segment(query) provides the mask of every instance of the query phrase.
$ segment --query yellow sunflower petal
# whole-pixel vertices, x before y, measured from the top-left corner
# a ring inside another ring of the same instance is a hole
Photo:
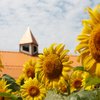
[[[69,65],[65,66],[63,68],[64,71],[68,72],[73,70],[73,67]]]
[[[91,34],[91,30],[89,30],[84,27],[81,33],[83,35],[90,35]]]
[[[60,59],[63,59],[65,56],[67,52],[68,54],[69,50],[65,49],[67,50],[64,50],[60,56]]]
[[[96,63],[94,59],[92,57],[88,57],[90,58],[85,60],[88,60],[84,63],[86,63],[84,67],[84,69],[88,70],[92,67],[94,63]]]
[[[49,54],[52,53],[53,55],[54,51],[54,46],[58,44],[57,43],[53,43],[48,49]]]
[[[94,22],[95,23],[97,24],[99,21],[97,17],[96,16],[95,14],[94,16],[94,12],[92,10],[88,9],[87,9],[91,18]]]
[[[38,55],[41,60],[44,60],[45,58],[45,56],[43,55]]]
[[[100,5],[97,5],[94,10],[94,15],[96,15],[97,19],[100,20],[100,12],[98,12],[98,6],[100,9]]]
[[[51,80],[48,86],[48,88],[51,88],[49,89],[53,88],[53,80]]]
[[[27,92],[23,94],[22,93],[22,98],[26,97],[28,94],[28,92]]]
[[[93,77],[97,76],[96,75],[95,71],[96,73],[96,63],[94,63],[92,67],[88,70],[90,75]]]
[[[63,71],[62,74],[66,80],[69,80],[69,74],[68,76],[67,72]]]
[[[64,44],[60,43],[62,44],[58,44],[55,48],[55,52],[56,54],[57,50]]]
[[[92,28],[87,24],[89,23],[84,23],[84,27],[89,31],[92,31]]]
[[[61,60],[62,63],[68,61],[71,56],[71,54],[68,56],[67,56]]]
[[[58,79],[54,79],[53,82],[53,86],[54,90],[56,88],[58,88]]]
[[[96,74],[100,79],[100,63],[97,63],[96,66]]]
[[[83,11],[92,10],[89,6],[88,6],[87,5],[88,9],[87,8]]]
[[[89,38],[89,36],[83,35],[78,35],[77,40],[83,40]]]
[[[42,62],[43,60],[39,58],[38,57],[37,62]]]
[[[92,58],[92,56],[90,55],[88,56],[86,56],[84,60],[84,61],[85,66]]]
[[[67,62],[63,62],[62,64],[63,66],[67,66],[68,64],[72,64],[73,62],[74,61],[69,61]]]
[[[65,46],[65,44],[63,45],[57,50],[56,54],[59,55],[63,50]]]
[[[41,79],[41,82],[46,83],[44,82],[48,82],[49,81],[45,81],[45,75],[43,75]]]
[[[77,51],[84,48],[90,46],[87,44],[80,44],[76,47],[75,52],[76,54],[76,50]]]
[[[89,53],[89,48],[85,48],[87,49],[83,49],[85,50],[81,52],[77,58],[77,61],[80,62],[80,56],[83,55],[85,55],[88,51]]]
[[[64,78],[62,77],[60,77],[61,82],[67,86],[68,85]]]
[[[43,50],[43,55],[46,56],[49,54],[47,49],[46,46]]]
[[[88,23],[92,28],[95,26],[95,22],[94,24],[93,20],[89,19],[84,20],[82,22],[82,26],[84,23]]]

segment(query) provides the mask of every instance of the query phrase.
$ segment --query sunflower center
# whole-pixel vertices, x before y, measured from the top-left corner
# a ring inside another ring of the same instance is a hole
[[[4,97],[0,97],[0,100],[5,100],[5,98]]]
[[[32,67],[30,67],[26,69],[26,74],[28,78],[31,77],[33,79],[35,76],[35,69]]]
[[[73,85],[76,89],[80,89],[82,84],[82,83],[81,79],[75,79],[73,83]]]
[[[62,87],[60,92],[64,93],[67,92],[67,88],[66,87]]]
[[[93,29],[91,33],[89,44],[91,54],[96,61],[99,62],[100,62],[100,24],[97,24]]]
[[[59,75],[61,75],[62,68],[62,64],[59,57],[55,54],[51,54],[49,55],[45,58],[45,59],[43,63],[43,69],[45,74],[49,79],[53,79],[59,77]]]
[[[38,88],[39,87],[34,86],[30,86],[28,90],[29,95],[32,97],[33,97],[39,94],[40,92]]]

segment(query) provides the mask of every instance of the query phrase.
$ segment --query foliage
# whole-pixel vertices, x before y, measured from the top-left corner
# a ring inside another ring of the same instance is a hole
[[[53,89],[49,90],[45,98],[45,100],[66,100],[67,95],[61,94],[61,93],[56,90],[58,89]]]
[[[80,91],[73,92],[72,94],[68,96],[64,94],[59,93],[58,91],[58,94],[56,88],[55,90],[51,89],[51,91],[50,89],[47,95],[46,94],[45,100],[97,100],[97,90],[96,89],[88,91],[89,90],[85,90],[83,89]],[[100,93],[100,88],[99,90],[99,95]],[[100,100],[100,97],[99,98]]]
[[[7,88],[12,89],[12,92],[19,91],[20,87],[16,82],[14,78],[9,75],[5,74],[0,78],[3,79],[1,78],[5,79],[6,82],[7,80],[7,84],[12,84]]]
[[[91,75],[88,75],[86,82],[85,88],[86,87],[90,85],[96,85],[100,83],[100,80],[97,76],[93,77],[95,78],[91,77]]]
[[[97,91],[96,90],[88,91],[90,90],[86,91],[88,90],[84,90],[77,92],[73,93],[69,96],[68,96],[66,100],[97,100]],[[100,90],[99,88],[99,92],[100,94]],[[99,97],[99,99],[100,99],[100,98]]]
[[[15,92],[20,90],[20,86],[16,83],[15,79],[9,75],[5,74],[0,78],[1,81],[2,77],[4,79],[6,79],[4,80],[8,82],[6,83],[11,85],[7,87],[9,88],[7,89],[12,89],[11,93],[12,92]],[[19,96],[21,95],[15,94],[15,95],[10,93],[6,93],[0,92],[0,97],[6,97],[11,99],[12,100],[21,100],[23,99]]]

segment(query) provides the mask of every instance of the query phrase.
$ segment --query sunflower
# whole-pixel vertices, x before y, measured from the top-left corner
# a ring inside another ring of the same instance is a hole
[[[25,76],[27,80],[30,76],[32,79],[35,77],[35,70],[36,60],[32,59],[29,59],[29,61],[25,63],[24,68],[22,70],[25,75]]]
[[[71,92],[82,89],[84,86],[85,88],[86,83],[86,80],[89,74],[88,72],[79,70],[75,70],[77,71],[74,71],[70,77],[70,84],[71,82],[70,88]],[[90,90],[93,89],[94,86],[92,85],[88,86],[84,89],[86,90]]]
[[[81,33],[81,35],[78,35],[77,40],[77,41],[81,41],[80,42],[76,48],[75,50],[75,54],[77,50],[80,54],[77,59],[79,61],[81,57],[82,62],[82,66],[83,65],[85,70],[88,70],[90,74],[94,77],[96,74],[100,79],[100,5],[97,5],[94,10],[93,12],[92,10],[89,6],[87,9],[85,9],[86,12],[87,10],[90,16],[90,19],[83,20],[82,23],[83,25],[84,23],[84,27]]]
[[[23,74],[19,76],[19,77],[16,81],[17,84],[19,85],[23,85],[25,80],[26,80],[26,77],[25,76],[27,75]]]
[[[82,84],[83,75],[82,77],[83,71],[77,70],[75,71],[74,71],[70,77],[70,88],[71,92],[76,91],[74,90],[79,90],[83,87]]]
[[[74,63],[71,61],[69,61],[70,55],[68,56],[66,56],[69,51],[69,50],[66,49],[64,50],[65,45],[61,44],[58,44],[58,45],[55,43],[53,43],[47,50],[46,46],[43,51],[43,55],[39,55],[39,59],[37,61],[38,63],[36,67],[36,72],[38,73],[37,76],[39,77],[37,77],[40,81],[44,83],[47,88],[48,85],[49,89],[53,88],[57,88],[58,90],[59,86],[63,85],[67,85],[66,79],[67,81],[69,78],[68,74],[66,73],[72,70],[73,68],[70,64]],[[54,49],[54,47],[56,44],[57,46]]]
[[[6,79],[4,79],[2,78],[0,81],[0,92],[8,93],[11,92],[11,89],[7,89],[9,88],[7,87],[11,85],[6,83],[8,82],[4,80]],[[0,100],[4,100],[7,99],[8,100],[8,98],[4,97],[0,97]]]
[[[44,87],[44,85],[38,82],[36,78],[32,79],[33,78],[28,78],[30,79],[26,80],[24,85],[22,87],[21,85],[21,90],[19,91],[23,92],[21,94],[21,98],[22,96],[23,100],[25,99],[26,100],[41,100],[45,97],[47,92]]]

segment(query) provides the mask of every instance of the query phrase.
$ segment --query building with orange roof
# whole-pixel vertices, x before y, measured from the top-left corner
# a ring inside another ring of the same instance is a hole
[[[23,66],[25,63],[27,61],[31,58],[37,59],[38,57],[38,44],[29,27],[28,27],[25,33],[19,43],[19,52],[4,51],[0,51],[1,58],[2,62],[2,64],[4,67],[4,69],[2,69],[1,76],[4,74],[7,74],[15,78],[15,79],[19,79],[18,78],[22,73]]]
[[[23,66],[27,60],[28,61],[30,58],[34,58],[36,60],[38,57],[38,53],[39,55],[38,50],[38,44],[30,29],[31,28],[27,28],[26,32],[25,33],[19,43],[19,52],[4,51],[0,51],[1,58],[2,62],[2,64],[4,67],[4,69],[2,69],[1,76],[4,74],[7,74],[15,78],[15,79],[19,79],[18,78],[22,73],[23,75],[22,68],[23,70]],[[78,63],[76,60],[77,56],[73,56],[73,54],[70,58],[71,62],[72,60],[73,62],[72,66],[75,67],[81,65],[81,63]]]

